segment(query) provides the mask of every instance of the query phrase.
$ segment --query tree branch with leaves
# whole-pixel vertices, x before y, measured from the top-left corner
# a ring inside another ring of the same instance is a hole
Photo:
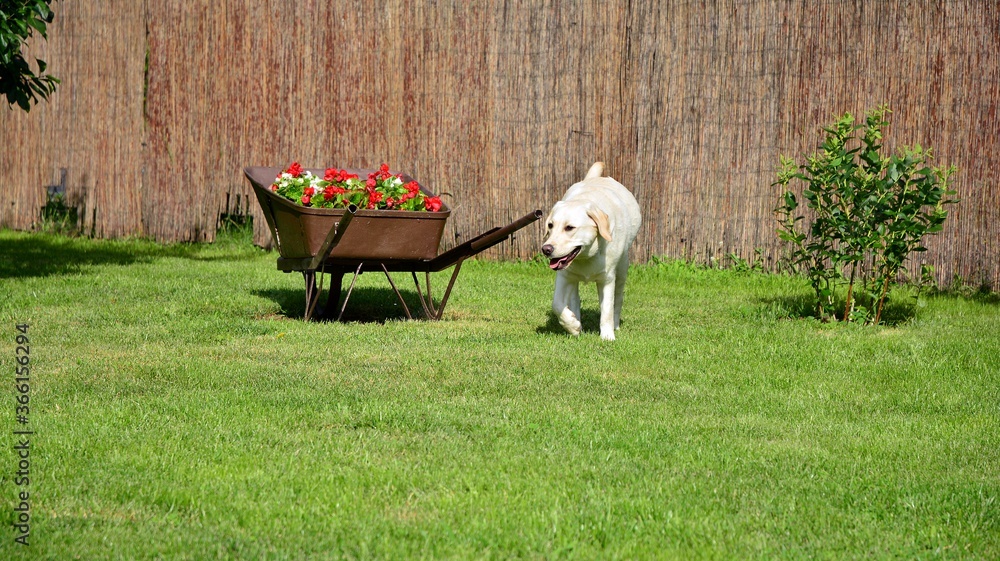
[[[42,38],[46,38],[46,25],[52,22],[53,14],[50,7],[51,0],[0,0],[0,93],[6,96],[8,104],[12,107],[16,104],[25,111],[30,111],[31,104],[46,99],[54,92],[59,79],[45,72],[47,67],[45,61],[36,58],[37,74],[23,55],[23,45],[36,31]]]

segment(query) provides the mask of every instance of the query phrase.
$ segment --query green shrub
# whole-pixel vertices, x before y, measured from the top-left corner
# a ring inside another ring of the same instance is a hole
[[[784,190],[776,213],[780,224],[778,235],[788,246],[787,262],[792,269],[808,276],[815,293],[815,309],[819,318],[879,324],[890,284],[897,279],[904,264],[912,253],[927,250],[922,244],[924,236],[940,232],[947,215],[946,206],[957,202],[948,182],[956,167],[928,167],[932,151],[918,146],[901,148],[896,155],[882,156],[882,130],[887,124],[888,107],[883,105],[868,112],[864,125],[857,124],[849,112],[824,129],[826,137],[819,149],[800,166],[783,155],[776,185]],[[837,286],[846,282],[847,291],[842,313],[838,319],[834,296]],[[790,185],[794,179],[804,182],[802,196],[809,212],[804,213]],[[863,288],[860,295],[855,292],[858,286]],[[856,135],[862,130],[864,134],[859,140]]]

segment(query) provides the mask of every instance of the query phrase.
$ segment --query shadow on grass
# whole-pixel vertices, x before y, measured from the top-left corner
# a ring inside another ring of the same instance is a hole
[[[113,265],[125,266],[136,264],[150,263],[161,258],[177,257],[201,261],[238,261],[255,259],[264,251],[238,239],[221,236],[215,244],[197,243],[178,243],[166,245],[144,240],[98,240],[87,238],[48,234],[9,235],[7,231],[0,238],[0,278],[33,278],[79,273],[92,266]]]
[[[80,272],[85,267],[99,265],[128,265],[149,261],[156,255],[144,251],[140,252],[111,243],[82,243],[73,238],[64,237],[31,235],[12,239],[6,238],[0,240],[0,255],[5,256],[0,262],[0,278],[20,278],[43,277]]]
[[[786,295],[775,297],[763,298],[759,299],[761,315],[771,317],[777,319],[796,319],[813,318],[817,317],[813,299],[810,295],[800,294],[795,295]]]
[[[600,332],[600,313],[598,309],[581,308],[581,323],[583,332]],[[559,322],[555,313],[550,310],[548,314],[548,319],[546,324],[537,328],[536,332],[540,334],[566,334],[566,331]],[[623,326],[625,322],[623,318],[622,322]]]
[[[936,298],[959,299],[971,301],[986,305],[1000,305],[1000,292],[991,292],[988,287],[981,287],[974,290],[966,287],[962,287],[957,289],[935,290],[929,292],[926,296]]]
[[[385,323],[389,321],[406,320],[407,316],[397,297],[391,288],[355,287],[344,311],[342,321],[354,323]],[[282,315],[288,318],[300,320],[305,317],[305,289],[304,284],[302,289],[273,289],[252,291],[254,295],[269,299],[278,304]],[[416,291],[401,289],[401,293],[413,319],[426,319]],[[314,314],[314,319],[320,318],[324,309],[328,304],[328,291],[325,287],[319,301],[319,308]],[[340,310],[343,299],[329,312],[327,320],[334,321]],[[341,293],[341,299],[346,295],[346,285]]]
[[[760,299],[759,315],[772,319],[819,319],[815,305],[815,299],[810,295],[800,294],[796,295]],[[880,324],[890,326],[897,326],[905,323],[913,319],[917,313],[918,307],[916,297],[900,297],[886,301]],[[995,293],[966,296],[938,292],[924,296],[936,298],[942,297],[963,298],[983,303],[997,305],[1000,301],[1000,295]],[[846,304],[845,299],[836,299],[834,304],[839,319],[842,315]]]

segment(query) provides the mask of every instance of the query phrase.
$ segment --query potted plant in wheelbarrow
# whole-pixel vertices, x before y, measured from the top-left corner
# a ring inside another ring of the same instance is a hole
[[[385,163],[377,169],[305,169],[296,162],[286,168],[248,167],[244,171],[253,188],[279,252],[278,269],[286,272],[302,271],[306,282],[306,320],[310,319],[317,307],[319,293],[314,282],[317,272],[331,272],[330,295],[323,315],[330,317],[339,300],[344,273],[354,272],[354,277],[336,318],[341,318],[357,277],[365,266],[378,268],[384,271],[408,318],[412,316],[390,276],[389,271],[411,271],[426,317],[439,320],[458,274],[462,261],[500,242],[542,216],[539,209],[502,228],[495,228],[440,255],[437,251],[450,210],[439,198],[405,173],[393,173]],[[430,289],[430,274],[452,266],[456,266],[440,306],[435,306]],[[427,297],[421,290],[415,272],[426,272]]]

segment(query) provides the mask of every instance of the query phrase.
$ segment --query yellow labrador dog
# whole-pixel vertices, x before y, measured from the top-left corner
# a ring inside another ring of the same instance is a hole
[[[629,264],[629,250],[641,225],[640,207],[632,194],[622,185],[610,177],[602,177],[604,169],[603,163],[597,161],[590,169],[583,180],[571,186],[562,199],[554,205],[547,219],[547,237],[542,247],[543,254],[550,259],[550,268],[557,271],[553,310],[562,326],[573,336],[581,333],[579,282],[597,282],[600,307],[600,333],[603,340],[614,340],[619,325],[625,283]]]

